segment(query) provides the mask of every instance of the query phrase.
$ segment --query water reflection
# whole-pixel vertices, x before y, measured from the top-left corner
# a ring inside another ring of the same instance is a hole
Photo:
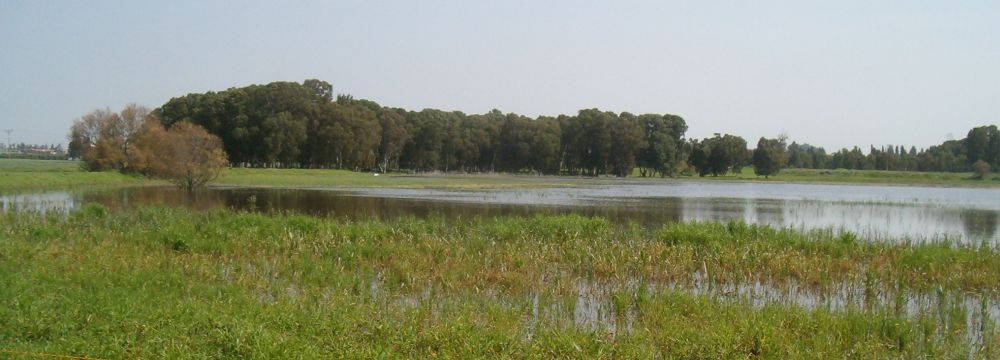
[[[974,238],[987,239],[996,238],[997,234],[998,222],[1000,222],[1000,217],[996,211],[973,209],[962,210],[960,216],[963,222],[966,234]]]
[[[802,229],[828,228],[853,231],[867,238],[890,238],[917,241],[947,238],[976,244],[1000,242],[1000,190],[986,189],[891,188],[834,186],[822,187],[784,184],[750,187],[743,184],[711,185],[693,183],[685,185],[629,185],[614,187],[559,188],[467,191],[431,189],[370,189],[332,190],[242,189],[235,188],[211,189],[191,193],[170,187],[150,187],[78,192],[54,192],[0,196],[0,206],[4,211],[21,210],[66,212],[89,202],[101,203],[113,211],[126,211],[145,206],[171,206],[201,210],[227,208],[263,212],[288,212],[353,220],[398,218],[403,216],[459,218],[545,214],[576,214],[605,217],[615,222],[635,222],[648,227],[679,221],[736,221]]]

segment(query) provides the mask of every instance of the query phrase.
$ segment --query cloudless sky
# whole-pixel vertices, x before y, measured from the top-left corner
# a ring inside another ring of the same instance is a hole
[[[334,85],[334,91],[413,110],[435,108],[481,114],[494,108],[530,116],[572,114],[582,108],[639,113],[671,113],[683,116],[689,124],[688,137],[707,137],[716,132],[736,133],[755,145],[757,137],[786,133],[793,139],[834,150],[843,147],[894,144],[927,146],[963,136],[973,126],[1000,123],[1000,1],[293,1],[267,2],[233,1],[42,1],[0,0],[0,129],[14,128],[13,142],[63,143],[72,120],[96,108],[118,109],[131,101],[155,108],[175,96],[281,80],[323,79]]]

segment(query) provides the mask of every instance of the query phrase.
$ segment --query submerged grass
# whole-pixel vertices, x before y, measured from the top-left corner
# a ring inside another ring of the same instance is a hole
[[[755,306],[652,285],[688,280],[692,273],[704,274],[706,282],[719,283],[759,280],[820,288],[843,282],[868,283],[874,292],[896,289],[991,296],[1000,290],[1000,255],[994,249],[945,245],[889,245],[826,232],[803,233],[735,223],[671,224],[651,232],[632,226],[619,227],[602,218],[557,216],[345,222],[290,215],[268,215],[222,211],[195,213],[174,209],[148,209],[114,215],[99,205],[89,205],[67,216],[15,213],[0,215],[0,325],[0,350],[105,357],[221,357],[225,358],[416,357],[634,358],[639,357],[720,358],[967,357],[999,357],[997,332],[987,329],[981,342],[969,341],[961,308],[942,304],[940,310],[912,317],[885,306],[849,312],[776,305]],[[593,284],[607,284],[607,302],[588,295],[596,290]]]
[[[485,188],[513,188],[561,186],[611,185],[625,181],[644,183],[656,183],[680,180],[697,181],[733,181],[850,184],[936,186],[955,187],[1000,187],[1000,175],[993,175],[981,180],[973,178],[972,173],[912,172],[901,171],[784,169],[779,174],[766,179],[755,175],[752,168],[746,167],[739,173],[716,177],[683,176],[673,179],[638,177],[638,170],[628,179],[601,177],[596,178],[499,174],[423,174],[413,175],[360,173],[342,170],[310,169],[264,169],[230,168],[225,171],[218,184],[225,186],[280,187],[425,187],[470,189]]]
[[[739,173],[716,177],[709,176],[690,178],[708,181],[719,180],[728,181],[782,182],[797,183],[895,185],[935,186],[950,187],[1000,187],[1000,174],[992,174],[983,179],[978,179],[970,172],[961,173],[869,170],[823,169],[783,169],[776,175],[767,178],[755,176],[752,167],[746,167]]]

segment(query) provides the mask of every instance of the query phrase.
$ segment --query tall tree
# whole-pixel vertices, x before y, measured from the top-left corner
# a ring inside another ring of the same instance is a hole
[[[776,175],[785,165],[786,159],[786,148],[783,138],[773,139],[768,139],[761,136],[753,153],[753,163],[754,171],[757,176],[763,176],[767,178],[772,175]]]
[[[981,160],[992,165],[997,165],[1000,158],[1000,130],[994,125],[973,128],[967,135],[965,142],[967,161],[970,165]]]
[[[379,167],[382,172],[388,172],[391,166],[398,168],[398,161],[404,146],[411,138],[411,130],[405,120],[403,109],[395,109],[383,108],[378,111],[377,118],[381,129],[381,133],[378,151]]]
[[[74,122],[71,128],[69,139],[71,152],[84,160],[84,167],[90,170],[125,170],[129,168],[128,155],[143,123],[150,115],[148,108],[135,104],[129,104],[119,114],[106,109],[99,109],[86,114]]]
[[[640,151],[637,158],[641,176],[652,176],[658,173],[662,176],[672,176],[676,174],[683,158],[684,135],[687,129],[686,123],[679,116],[669,115],[644,114],[639,116],[638,120],[645,133],[645,146]]]
[[[597,109],[579,110],[576,120],[581,127],[581,132],[575,140],[581,143],[575,148],[579,151],[580,165],[588,175],[595,176],[606,173],[609,165],[613,149],[612,134],[611,128],[619,117],[613,112],[603,112]]]
[[[722,135],[716,134],[714,137],[705,139],[700,142],[701,150],[705,155],[704,162],[700,159],[693,159],[703,164],[698,169],[700,175],[710,174],[717,176],[723,175],[730,171],[738,174],[746,163],[748,151],[746,147],[746,141],[740,137],[728,134]],[[702,156],[693,154],[692,157]]]
[[[280,112],[265,118],[260,127],[263,138],[263,160],[270,165],[280,164],[290,168],[298,160],[300,150],[306,142],[306,120],[301,117],[296,117],[289,112]]]
[[[643,125],[635,115],[626,112],[619,115],[610,126],[611,146],[614,150],[609,152],[609,160],[612,171],[615,176],[623,177],[630,176],[636,165],[636,159],[642,149],[647,146]]]

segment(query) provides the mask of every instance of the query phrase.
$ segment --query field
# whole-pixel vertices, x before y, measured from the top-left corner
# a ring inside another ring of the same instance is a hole
[[[247,214],[228,211],[197,213],[159,208],[115,215],[94,204],[66,216],[8,213],[0,221],[0,350],[39,354],[80,355],[102,358],[324,358],[333,356],[396,358],[446,357],[591,358],[838,358],[849,357],[892,358],[995,358],[1000,355],[998,331],[989,322],[975,327],[975,309],[988,307],[1000,288],[1000,254],[995,249],[949,245],[884,245],[826,231],[803,233],[740,224],[674,224],[655,229],[612,225],[604,219],[572,216],[554,217],[469,219],[457,221],[408,219],[347,223],[300,216]],[[727,295],[728,285],[761,283],[779,289],[832,294],[844,286],[857,290],[857,307],[751,302]],[[905,304],[925,293],[938,300],[913,313]],[[971,311],[963,298],[974,299]]]
[[[611,185],[625,181],[645,183],[681,180],[700,181],[727,181],[909,185],[969,187],[1000,187],[1000,175],[992,175],[984,180],[972,179],[971,173],[943,173],[786,169],[776,176],[766,179],[754,176],[752,168],[747,167],[742,173],[716,177],[698,177],[684,176],[674,179],[631,177],[627,179],[608,177],[596,178],[493,174],[379,174],[334,170],[312,169],[289,169],[227,168],[213,186],[305,188],[356,187],[423,187],[446,188],[508,188],[558,186]],[[154,181],[135,176],[111,172],[86,172],[81,170],[78,162],[70,161],[0,159],[0,191],[22,191],[54,189],[152,185],[164,185],[163,181]]]
[[[225,171],[215,183],[220,186],[268,187],[295,188],[358,187],[423,187],[446,188],[501,188],[551,186],[571,186],[598,183],[599,179],[520,175],[505,175],[501,174],[487,175],[433,174],[426,175],[381,174],[377,176],[372,173],[318,169],[268,169],[230,168]]]
[[[147,180],[140,176],[126,175],[116,172],[87,172],[82,170],[79,161],[48,160],[0,159],[0,192],[19,190],[41,190],[104,187],[129,186],[148,184],[162,184],[162,182]]]

